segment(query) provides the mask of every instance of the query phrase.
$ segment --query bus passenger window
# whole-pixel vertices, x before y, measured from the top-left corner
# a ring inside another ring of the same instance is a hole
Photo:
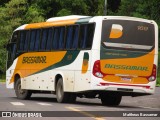
[[[34,51],[38,51],[39,49],[40,39],[40,35],[41,31],[42,30],[38,29],[36,31],[36,37],[35,42]]]
[[[95,25],[93,24],[88,24],[87,38],[86,44],[86,48],[91,48],[93,40],[94,33]]]
[[[31,30],[31,34],[30,45],[30,49],[28,50],[33,51],[34,49],[35,40],[36,34],[36,30]]]
[[[74,29],[73,42],[72,49],[77,49],[78,45],[78,40],[79,30],[79,26],[75,26]]]
[[[16,44],[12,44],[11,49],[11,60],[14,60],[15,58],[16,48]]]
[[[87,39],[86,41],[87,37],[87,27],[89,26],[85,25],[81,25],[80,28],[80,46],[78,46],[82,49],[85,49],[86,47],[86,43]]]
[[[26,36],[25,34],[24,48],[24,51],[28,51],[28,47],[30,35],[29,37],[30,33],[30,31],[26,30],[28,31],[25,31]]]
[[[64,37],[65,27],[60,27],[60,31],[59,44],[58,49],[62,50],[64,47]]]
[[[24,51],[24,47],[25,39],[25,31],[21,31],[20,34],[19,47],[19,51]]]
[[[14,32],[12,36],[12,38],[8,46],[8,61],[12,61],[17,57],[16,54],[17,50],[16,52],[17,48],[17,43],[21,40],[17,40],[19,39],[19,32],[17,31],[18,32]],[[19,43],[18,45],[20,45]]]
[[[52,44],[52,48],[55,50],[59,49],[58,48],[58,44],[59,36],[59,28],[57,27],[58,28],[54,28],[54,35]]]
[[[46,49],[46,43],[47,39],[48,29],[43,29],[42,36],[41,44],[41,48],[39,49],[44,50]]]
[[[91,48],[93,40],[94,30],[94,24],[83,24],[85,25],[81,25],[80,28],[80,38],[79,36],[80,40],[79,47],[81,49],[87,49]]]
[[[51,47],[53,35],[53,29],[51,28],[49,28],[48,33],[48,37],[47,41],[46,50],[49,50],[47,51],[51,50]]]
[[[73,38],[72,40],[73,34],[73,26],[69,26],[68,28],[67,26],[67,31],[66,44],[66,49],[71,49],[72,45],[72,42]]]

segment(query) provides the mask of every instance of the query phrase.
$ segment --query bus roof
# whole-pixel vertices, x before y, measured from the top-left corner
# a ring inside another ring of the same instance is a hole
[[[79,24],[84,23],[88,23],[89,21],[92,17],[93,16],[89,16],[75,15],[68,15],[70,16],[56,17],[50,18],[45,22],[36,23],[26,24],[19,27],[14,31],[20,30],[31,29],[41,28],[45,28],[53,26],[59,26],[68,25]],[[129,20],[138,21],[136,20],[150,23],[155,22],[150,20],[139,18],[133,17],[123,16],[98,16],[96,17],[101,17],[103,19],[123,19],[121,18],[125,19],[124,18]]]
[[[44,28],[53,26],[57,26],[70,25],[75,24],[76,22],[80,23],[78,22],[84,22],[88,21],[91,17],[92,16],[84,16],[76,15],[72,15],[70,16],[58,17],[50,18],[45,22],[36,23],[26,24],[19,27],[14,31],[18,31],[17,30],[29,29]]]
[[[92,16],[88,16],[76,15],[68,15],[70,16],[57,17],[55,17],[47,19],[46,23],[47,22],[50,22],[62,20],[67,20],[74,19],[85,18],[90,17]]]

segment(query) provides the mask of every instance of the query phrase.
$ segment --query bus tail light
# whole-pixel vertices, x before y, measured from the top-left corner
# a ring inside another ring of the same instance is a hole
[[[150,81],[150,82],[156,80],[156,71],[157,73],[156,68],[156,66],[157,65],[153,64],[152,74],[146,78]]]
[[[92,70],[93,75],[99,78],[103,78],[105,75],[105,74],[101,72],[100,61],[101,60],[96,60],[98,61],[95,61],[93,68],[93,72]]]

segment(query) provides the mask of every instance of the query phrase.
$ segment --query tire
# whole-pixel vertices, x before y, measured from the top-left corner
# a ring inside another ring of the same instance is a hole
[[[22,79],[18,78],[15,84],[15,93],[18,99],[23,99],[21,100],[28,99],[31,97],[32,93],[28,90],[22,90],[21,87],[21,80]]]
[[[56,92],[57,102],[62,103],[72,103],[76,101],[76,95],[72,93],[64,92],[63,82],[62,78],[60,78],[57,83],[56,88]]]
[[[109,106],[118,106],[120,104],[122,97],[121,95],[111,95],[103,94],[102,93],[101,98],[102,105]]]

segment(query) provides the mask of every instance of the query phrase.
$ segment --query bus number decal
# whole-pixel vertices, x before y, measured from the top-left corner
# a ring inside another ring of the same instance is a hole
[[[148,31],[149,28],[146,26],[137,26],[137,29],[140,31]]]

